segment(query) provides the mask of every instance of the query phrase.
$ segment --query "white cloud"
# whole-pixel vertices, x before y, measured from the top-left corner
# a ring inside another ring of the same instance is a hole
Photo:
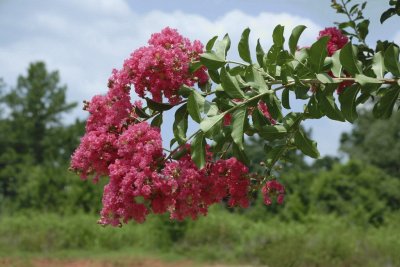
[[[89,99],[95,94],[104,93],[106,89],[106,83],[112,68],[119,68],[122,64],[124,59],[135,49],[145,44],[151,33],[159,31],[166,26],[176,28],[184,35],[192,39],[199,39],[205,42],[215,35],[223,35],[228,32],[232,40],[232,51],[236,48],[242,30],[248,26],[252,29],[251,38],[251,43],[254,47],[257,38],[261,38],[262,44],[266,47],[271,44],[271,37],[273,29],[278,23],[286,26],[287,37],[293,27],[300,24],[306,25],[308,28],[302,37],[300,44],[305,45],[314,41],[320,27],[309,19],[296,16],[286,13],[274,13],[262,12],[255,16],[246,14],[239,10],[234,10],[222,15],[214,21],[202,16],[178,11],[171,13],[156,10],[148,13],[139,14],[123,0],[113,1],[99,0],[77,0],[66,2],[53,1],[47,0],[40,4],[18,1],[7,2],[0,11],[0,27],[6,30],[0,41],[0,66],[2,66],[0,76],[4,77],[8,84],[13,84],[18,74],[22,73],[31,61],[42,60],[46,62],[49,70],[58,69],[62,77],[62,81],[68,85],[68,100],[80,102],[84,99]],[[77,110],[73,115],[84,116],[83,111]],[[23,13],[17,17],[12,10],[19,10]],[[318,128],[314,132],[318,138]]]

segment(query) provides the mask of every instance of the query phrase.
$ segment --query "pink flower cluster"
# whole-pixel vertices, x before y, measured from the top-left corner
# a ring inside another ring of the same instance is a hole
[[[344,47],[348,42],[348,37],[343,34],[338,28],[334,27],[329,27],[319,32],[319,36],[318,39],[324,36],[329,36],[330,38],[327,45],[328,55],[331,56],[338,50]]]
[[[271,197],[275,195],[277,196],[277,202],[278,204],[282,204],[284,200],[285,192],[285,187],[276,180],[275,179],[273,180],[269,180],[262,189],[262,191],[264,199],[264,203],[267,205],[271,205],[272,201]]]
[[[206,215],[209,206],[220,201],[225,198],[229,197],[229,205],[245,207],[249,206],[248,193],[250,184],[247,175],[249,170],[236,159],[220,160],[214,163],[210,161],[205,168],[199,170],[191,159],[189,152],[178,160],[174,161],[169,160],[165,162],[162,152],[161,136],[158,131],[152,128],[145,122],[130,126],[119,139],[118,159],[109,166],[110,174],[110,182],[105,186],[103,198],[103,206],[100,223],[104,224],[119,225],[130,220],[134,220],[138,222],[143,222],[149,213],[161,214],[169,211],[171,219],[182,220],[188,217],[195,219],[201,214]]]
[[[160,32],[153,34],[148,42],[149,46],[142,47],[132,53],[130,58],[125,61],[124,67],[129,73],[136,92],[140,97],[144,97],[147,91],[151,94],[154,101],[161,102],[164,95],[171,104],[176,104],[180,99],[178,92],[179,88],[184,84],[192,87],[197,81],[201,84],[207,82],[208,78],[205,68],[203,67],[193,73],[189,72],[189,64],[194,61],[199,60],[199,56],[203,51],[203,45],[197,40],[191,43],[189,39],[183,37],[174,29],[167,27]]]

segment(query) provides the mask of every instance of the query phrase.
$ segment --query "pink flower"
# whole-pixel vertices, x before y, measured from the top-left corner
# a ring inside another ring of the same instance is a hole
[[[262,189],[262,191],[264,199],[264,203],[267,205],[271,205],[272,201],[271,197],[275,195],[277,195],[277,202],[278,204],[282,204],[284,200],[285,191],[285,187],[276,180],[275,179],[273,180],[269,180]]]
[[[348,42],[348,37],[343,34],[338,28],[334,27],[329,27],[319,32],[319,35],[318,39],[319,39],[324,36],[329,36],[330,38],[327,45],[328,55],[331,56],[338,50],[344,47]]]

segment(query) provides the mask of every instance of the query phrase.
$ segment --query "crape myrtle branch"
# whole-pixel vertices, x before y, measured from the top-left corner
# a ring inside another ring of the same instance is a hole
[[[297,43],[306,26],[298,26],[293,29],[286,49],[283,26],[279,25],[273,31],[273,44],[266,53],[258,40],[254,56],[250,54],[249,39],[250,29],[244,29],[237,49],[243,62],[232,61],[226,58],[232,44],[227,34],[220,40],[215,36],[204,46],[198,41],[192,42],[173,29],[167,28],[150,36],[149,45],[135,50],[119,70],[114,70],[108,84],[108,94],[95,96],[91,101],[85,103],[85,108],[90,114],[86,127],[86,132],[72,158],[71,168],[85,178],[93,175],[95,180],[102,176],[109,177],[109,182],[104,189],[100,224],[118,225],[131,221],[143,222],[148,214],[170,213],[171,219],[182,220],[189,217],[194,219],[207,213],[209,206],[226,198],[230,206],[248,207],[252,191],[261,189],[265,204],[270,205],[274,196],[279,205],[283,202],[285,190],[273,172],[278,161],[285,160],[287,150],[296,149],[313,158],[319,158],[316,142],[310,139],[301,127],[301,122],[307,119],[319,119],[325,116],[333,120],[353,122],[357,117],[357,106],[371,99],[375,100],[374,115],[381,118],[389,118],[396,107],[400,90],[399,81],[400,73],[399,50],[396,44],[390,44],[380,51],[371,53],[370,59],[360,58],[357,45],[353,45],[338,28],[325,28],[310,47],[299,48]],[[264,172],[256,174],[249,173],[249,162],[244,144],[246,136],[258,135],[265,151]],[[165,112],[169,112],[176,107],[172,129],[174,136],[170,143],[171,150],[163,148],[160,130]],[[290,95],[306,103],[302,112],[291,112]],[[187,137],[189,118],[199,125],[199,129]],[[147,102],[145,107],[140,101],[132,103],[130,97],[131,89]]]

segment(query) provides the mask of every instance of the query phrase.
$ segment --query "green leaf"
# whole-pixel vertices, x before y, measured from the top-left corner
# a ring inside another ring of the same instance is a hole
[[[312,45],[309,51],[309,56],[310,54],[309,60],[310,66],[312,70],[316,73],[320,73],[321,72],[324,65],[324,62],[327,55],[328,54],[327,49],[327,44],[329,40],[329,36],[324,36],[317,41],[313,44]]]
[[[160,128],[162,124],[163,120],[163,116],[161,112],[160,114],[159,114],[155,117],[153,119],[151,123],[152,128],[153,127],[156,127]]]
[[[274,93],[270,94],[269,94],[262,98],[262,99],[267,105],[270,113],[272,117],[278,120],[279,120],[282,118],[282,114],[281,107],[282,106],[280,101]]]
[[[177,140],[179,144],[183,144],[186,143],[186,134],[188,127],[188,117],[187,104],[185,104],[176,110],[175,115],[175,120],[173,124],[173,131],[175,139]]]
[[[266,151],[266,164],[268,168],[272,168],[275,163],[279,160],[281,156],[285,153],[286,149],[286,145],[278,145],[274,147],[273,147]]]
[[[239,150],[244,150],[243,142],[244,136],[244,128],[246,116],[247,107],[243,107],[236,110],[232,115],[232,131],[231,135],[233,140],[238,146]]]
[[[348,121],[352,123],[353,122],[358,118],[358,116],[356,108],[356,102],[357,94],[358,94],[360,90],[360,86],[356,85],[354,85],[345,89],[339,96],[339,101],[341,105],[341,109],[342,113],[346,119]]]
[[[206,51],[209,52],[211,51],[215,43],[218,38],[218,36],[215,36],[209,40],[206,45]]]
[[[174,106],[169,104],[164,103],[160,103],[152,100],[152,99],[149,98],[145,98],[147,103],[147,107],[155,111],[166,111],[172,108]]]
[[[274,28],[273,33],[273,41],[274,45],[280,48],[282,48],[285,40],[284,37],[284,26],[280,25],[278,25]]]
[[[234,158],[235,157],[240,161],[246,165],[249,166],[250,162],[244,150],[240,150],[236,144],[237,143],[233,143],[232,146],[232,150]]]
[[[193,161],[199,169],[201,169],[205,166],[206,162],[206,151],[205,147],[206,143],[203,133],[202,134],[201,132],[194,136],[194,137],[191,143],[191,157]]]
[[[225,92],[233,99],[237,98],[240,99],[246,98],[243,92],[240,88],[239,84],[235,77],[231,76],[226,70],[225,68],[222,68],[220,74],[221,84]]]
[[[292,128],[297,128],[299,124],[303,118],[303,114],[302,113],[294,112],[290,112],[283,118],[283,122],[284,126],[288,131],[294,129]]]
[[[200,94],[196,91],[192,91],[188,99],[187,105],[187,109],[191,117],[195,122],[200,123],[202,119],[201,116],[202,111],[204,110],[205,98]]]
[[[262,67],[264,66],[264,62],[263,60],[265,53],[260,43],[260,39],[257,40],[256,51],[256,56],[258,64]]]
[[[394,76],[399,77],[400,77],[400,73],[399,54],[399,49],[398,47],[391,44],[387,49],[385,52],[384,58],[384,62],[387,70],[391,72]]]
[[[182,85],[178,91],[178,94],[182,96],[187,98],[195,89],[190,87],[186,85]]]
[[[365,40],[365,39],[369,32],[369,29],[368,29],[370,22],[369,20],[364,20],[358,24],[357,27],[361,40]]]
[[[218,70],[214,70],[208,69],[208,73],[211,79],[214,83],[219,84],[221,83],[220,76]]]
[[[317,78],[321,83],[325,84],[334,83],[338,83],[333,80],[331,76],[330,76],[326,73],[320,73],[316,75]]]
[[[301,150],[304,154],[313,158],[317,158],[320,156],[319,152],[317,148],[317,144],[316,142],[311,140],[307,137],[305,133],[300,130],[295,133],[294,140],[295,145]]]
[[[292,31],[291,35],[289,39],[289,48],[292,55],[294,55],[297,49],[297,47],[298,41],[301,35],[306,28],[306,26],[302,25],[297,25]]]
[[[348,43],[341,49],[339,57],[340,58],[340,62],[345,70],[349,72],[350,74],[354,75],[358,73],[362,73],[362,71],[361,66],[356,57],[357,53],[357,48],[350,43]]]
[[[342,73],[342,66],[340,62],[340,50],[334,53],[331,58],[332,60],[332,65],[331,70],[334,76],[337,77],[341,77]]]
[[[247,82],[247,86],[250,86],[255,89],[260,93],[264,93],[268,91],[269,89],[265,81],[265,80],[260,72],[261,71],[256,70],[254,66],[252,65],[250,65],[246,70],[245,78]]]
[[[382,91],[384,94],[381,98],[375,105],[373,109],[373,113],[375,117],[387,119],[388,118],[392,115],[393,109],[395,104],[398,99],[400,91],[400,87],[396,85],[390,88],[383,88]]]
[[[231,41],[228,34],[226,34],[223,39],[222,41],[218,41],[215,45],[215,51],[218,56],[225,59],[228,51],[229,51],[231,43]]]
[[[396,9],[394,8],[390,8],[388,9],[384,12],[382,14],[380,18],[380,20],[381,24],[388,19],[396,14]]]
[[[281,125],[268,125],[261,127],[259,131],[259,135],[264,138],[271,141],[278,139],[281,139],[285,137],[288,131],[287,131],[286,127],[285,127]]]
[[[324,116],[324,113],[320,110],[318,101],[315,95],[312,95],[312,96],[309,101],[307,107],[308,114],[311,118],[318,119]]]
[[[214,51],[210,51],[210,52],[201,53],[200,58],[201,63],[209,69],[212,70],[216,70],[220,68],[226,64],[225,58],[223,58],[217,55]]]
[[[135,113],[141,118],[150,118],[150,115],[149,115],[142,109],[136,106],[135,107]]]
[[[248,28],[246,28],[243,32],[241,36],[241,38],[238,45],[238,49],[240,57],[246,62],[250,63],[251,65],[251,59],[249,45],[249,39],[250,29]]]
[[[282,92],[282,95],[281,100],[282,98],[282,103],[283,107],[287,109],[291,109],[290,105],[289,96],[289,92],[290,92],[289,88],[286,87]]]
[[[194,61],[196,62],[191,62],[189,65],[189,72],[192,73],[193,73],[200,69],[203,65],[200,61]]]
[[[319,91],[317,91],[317,97],[319,105],[322,111],[323,110],[327,117],[333,120],[344,121],[346,121],[345,120],[341,112],[337,106],[335,102],[334,97],[331,95],[327,95]]]
[[[378,79],[366,76],[362,74],[356,74],[355,79],[356,82],[363,86],[370,84],[382,84],[382,81],[378,80]]]
[[[221,122],[223,117],[224,117],[225,113],[222,113],[215,116],[209,117],[204,118],[201,122],[200,124],[200,128],[204,134],[208,132],[217,124]]]
[[[384,57],[381,51],[379,51],[373,56],[372,69],[378,79],[383,79],[384,77],[385,70]]]

